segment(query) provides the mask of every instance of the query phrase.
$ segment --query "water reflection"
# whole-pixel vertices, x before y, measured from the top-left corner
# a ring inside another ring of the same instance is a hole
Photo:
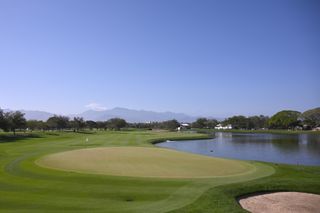
[[[172,141],[168,143],[166,142],[158,144],[158,146],[171,148],[179,150],[211,156],[233,158],[247,160],[255,160],[279,163],[311,165],[320,165],[320,135],[310,134],[263,134],[225,133],[219,132],[215,134],[215,139],[205,140],[181,141]]]

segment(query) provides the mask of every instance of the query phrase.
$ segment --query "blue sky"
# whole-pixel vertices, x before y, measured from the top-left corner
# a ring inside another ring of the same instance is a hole
[[[101,109],[117,107],[163,111],[183,112],[193,115],[227,116],[237,114],[272,114],[282,109],[292,109],[301,111],[320,106],[320,2],[315,0],[239,1],[167,0],[120,0],[114,1],[46,0],[32,1],[0,0],[0,107],[15,109],[34,109],[66,114],[81,112],[90,108]]]

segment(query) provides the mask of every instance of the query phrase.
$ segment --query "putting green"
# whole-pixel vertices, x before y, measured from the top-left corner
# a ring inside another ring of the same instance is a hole
[[[160,148],[132,147],[110,147],[108,148],[94,148],[82,149],[51,154],[38,159],[36,163],[40,166],[53,169],[86,173],[111,175],[116,176],[146,177],[169,178],[203,178],[227,176],[237,175],[254,171],[255,167],[248,163],[241,161],[209,157]]]

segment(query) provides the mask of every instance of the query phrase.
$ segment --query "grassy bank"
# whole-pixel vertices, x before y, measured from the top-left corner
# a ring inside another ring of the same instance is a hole
[[[210,189],[203,194],[193,203],[181,209],[172,212],[246,212],[238,205],[237,199],[244,195],[255,194],[261,192],[288,191],[306,192],[320,194],[320,167],[298,166],[294,166],[275,164],[268,164],[274,168],[277,171],[271,176],[247,182],[225,185]]]
[[[308,191],[320,194],[320,167],[300,167],[252,162],[247,162],[256,169],[247,173],[233,176],[196,179],[177,179],[155,178],[122,177],[102,175],[84,174],[43,168],[35,164],[36,160],[49,154],[85,148],[102,147],[147,147],[158,149],[150,142],[158,142],[167,139],[175,140],[182,139],[206,138],[207,135],[186,133],[143,131],[123,131],[119,132],[113,131],[91,133],[54,132],[46,133],[33,133],[33,135],[20,135],[13,137],[1,133],[0,140],[0,212],[16,211],[21,212],[73,211],[104,212],[213,212],[243,211],[234,198],[244,193],[268,190],[283,190]]]

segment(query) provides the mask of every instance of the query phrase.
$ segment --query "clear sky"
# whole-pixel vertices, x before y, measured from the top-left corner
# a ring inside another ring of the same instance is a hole
[[[195,115],[227,116],[237,114],[272,114],[283,109],[292,109],[301,111],[320,106],[320,0],[267,0],[263,1],[249,0],[220,1],[186,0],[117,0],[113,1],[103,0],[38,0],[0,0],[0,107],[14,109],[35,109],[58,113],[77,113],[91,108],[100,109],[118,107],[149,110],[182,112]]]

